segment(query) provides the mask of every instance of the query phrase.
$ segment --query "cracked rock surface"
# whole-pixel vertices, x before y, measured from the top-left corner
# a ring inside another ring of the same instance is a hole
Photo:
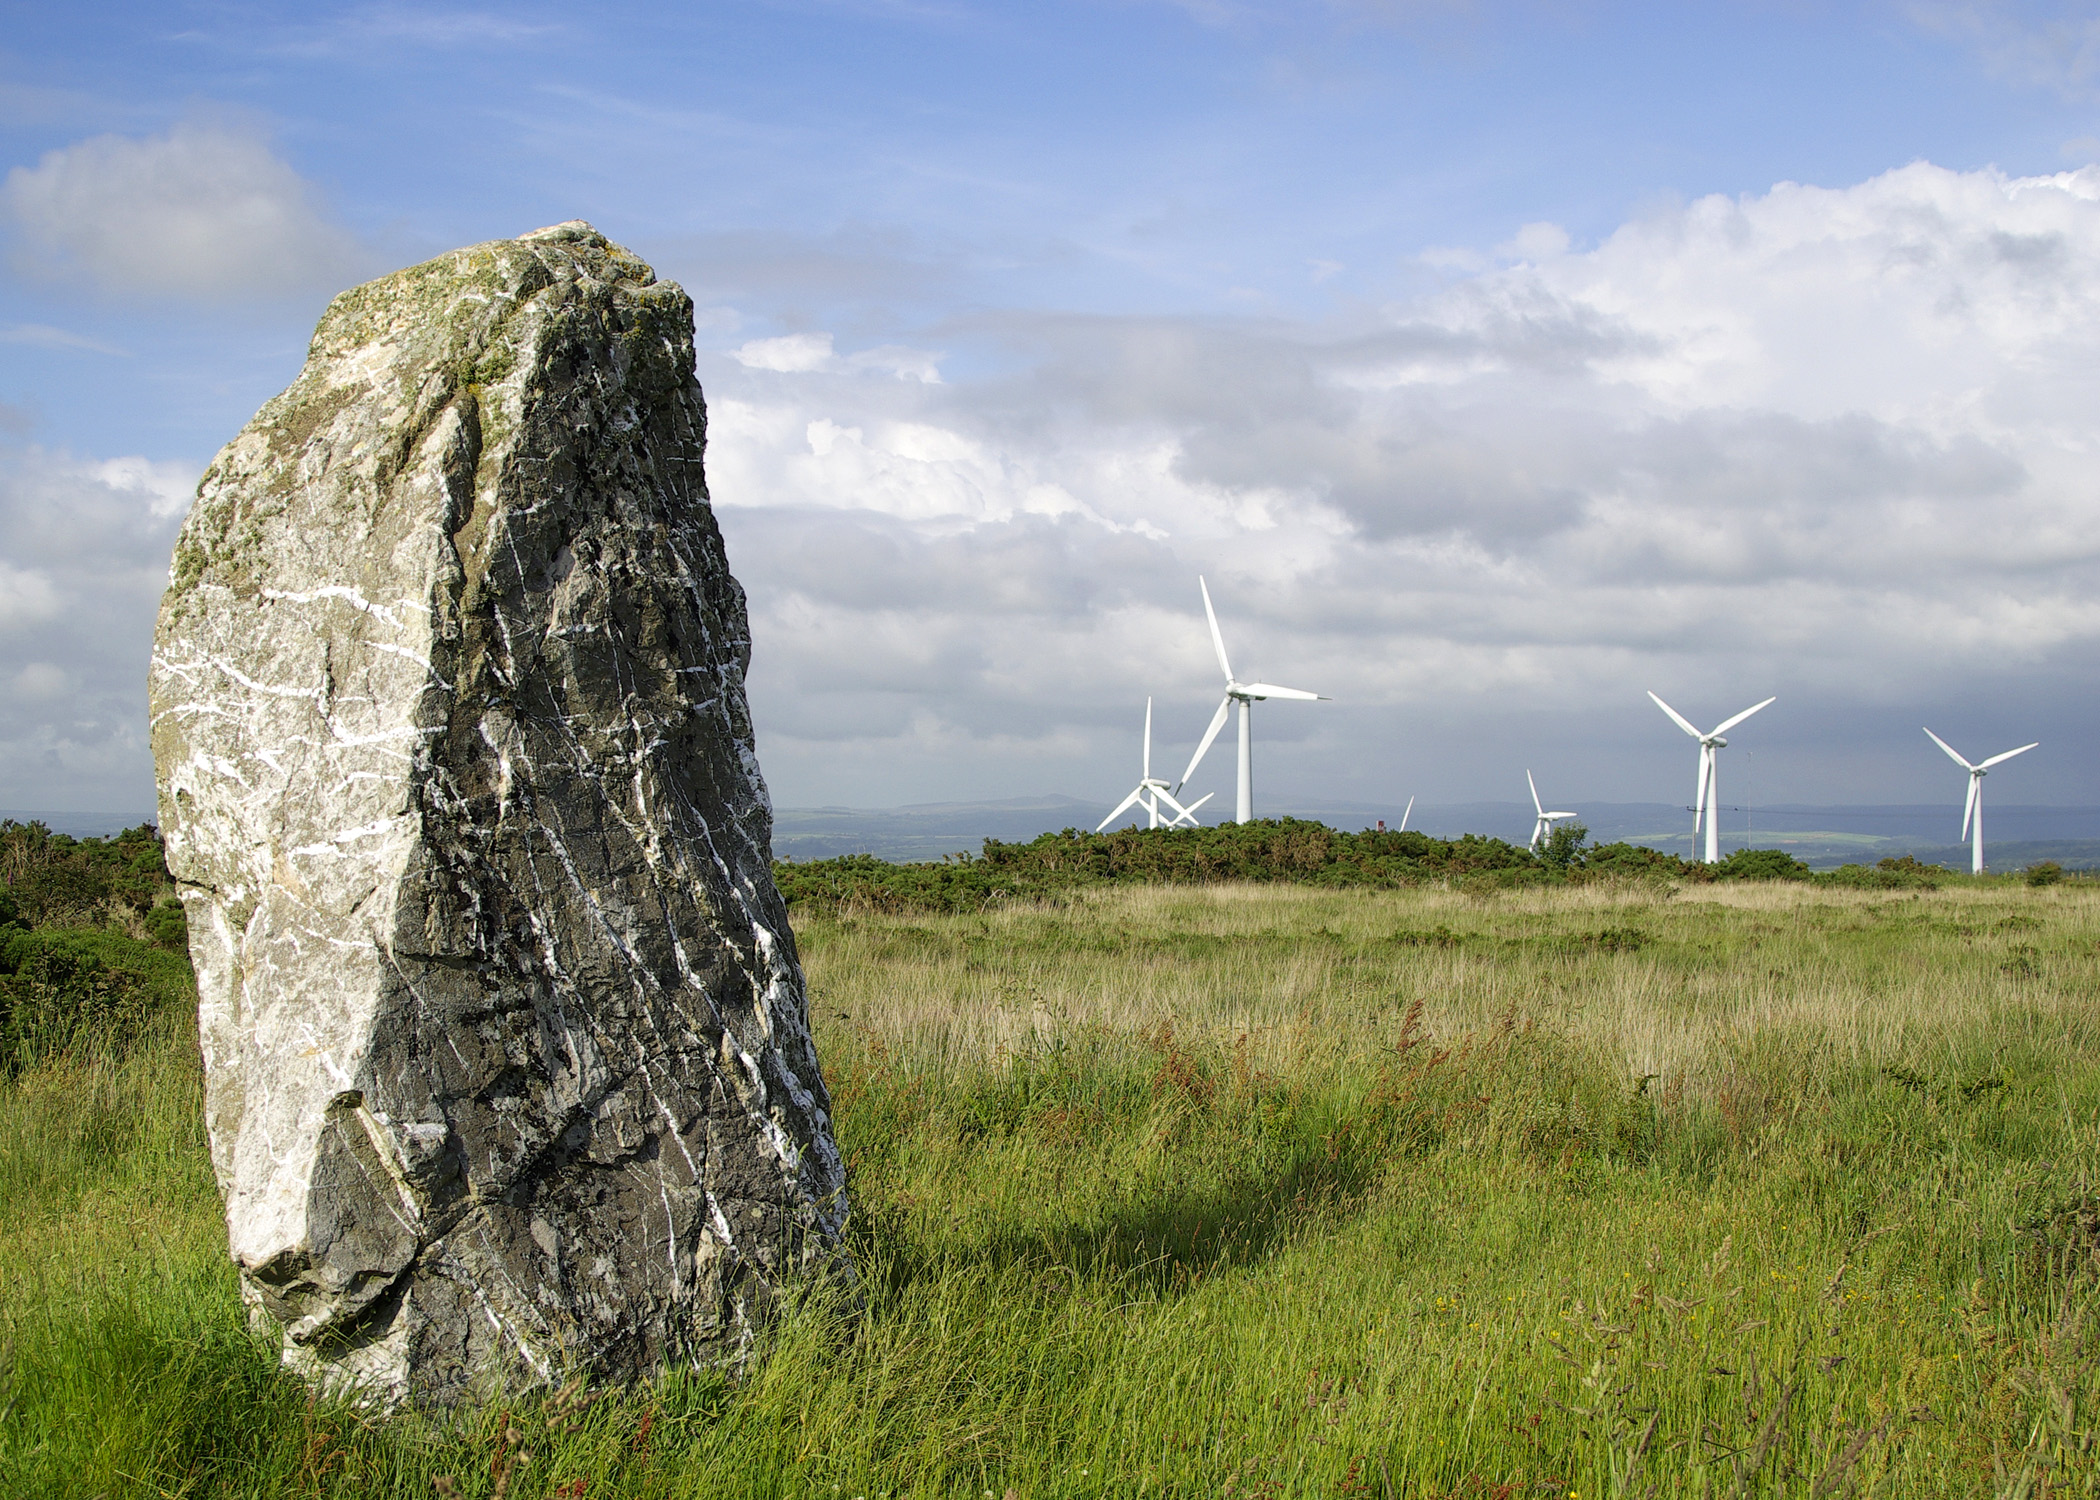
[[[705,410],[693,369],[691,300],[587,225],[572,223],[456,252],[341,294],[319,323],[304,370],[214,461],[178,542],[151,663],[152,734],[169,865],[183,888],[199,985],[209,1139],[245,1298],[282,1332],[287,1365],[385,1400],[438,1404],[544,1381],[641,1378],[668,1364],[740,1360],[785,1282],[816,1272],[845,1276],[843,1179],[792,936],[769,870],[771,810],[756,763],[744,684],[749,648],[744,596],[728,570],[702,474]]]

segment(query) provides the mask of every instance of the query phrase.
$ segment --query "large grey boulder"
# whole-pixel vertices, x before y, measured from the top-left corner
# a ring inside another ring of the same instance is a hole
[[[691,300],[585,223],[461,250],[340,295],[320,321],[304,370],[214,461],[178,542],[151,665],[152,730],[169,864],[184,892],[198,981],[210,1143],[250,1309],[281,1327],[289,1366],[391,1400],[443,1403],[501,1385],[643,1376],[670,1363],[740,1360],[785,1283],[821,1272],[845,1276],[843,1182],[794,944],[769,868],[770,808],[755,760],[744,683],[749,651],[744,596],[729,572],[702,474],[705,411],[694,373]]]

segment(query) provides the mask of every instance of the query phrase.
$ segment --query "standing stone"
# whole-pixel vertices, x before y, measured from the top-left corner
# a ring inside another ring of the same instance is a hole
[[[702,475],[705,409],[694,371],[690,298],[580,221],[459,251],[342,294],[326,311],[301,374],[215,459],[177,544],[151,668],[152,731],[169,865],[184,892],[198,981],[209,1137],[245,1298],[282,1332],[289,1367],[381,1398],[444,1404],[484,1390],[741,1359],[783,1283],[824,1269],[845,1277],[843,1180],[792,937],[769,868],[771,810],[756,763],[744,683],[749,654],[745,599],[728,570]]]

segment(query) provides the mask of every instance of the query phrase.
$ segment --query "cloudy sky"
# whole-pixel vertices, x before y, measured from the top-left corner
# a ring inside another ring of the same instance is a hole
[[[1259,708],[1257,804],[1520,798],[1527,765],[1553,800],[1684,800],[1695,753],[1644,690],[1706,723],[1778,694],[1733,740],[1753,755],[1758,801],[1959,801],[1960,776],[1918,732],[1927,723],[1975,757],[2042,739],[1992,783],[1999,802],[2100,802],[2100,4],[1610,4],[1581,0],[786,0],[678,5],[3,4],[0,46],[0,807],[146,812],[152,801],[143,665],[171,541],[203,465],[297,369],[314,320],[333,291],[451,247],[585,217],[695,296],[716,507],[752,604],[760,755],[779,804],[885,804],[1060,792],[1112,800],[1133,780],[1145,696],[1157,698],[1160,759],[1179,770],[1220,691],[1195,580],[1208,577],[1238,672],[1333,695]],[[1229,802],[1229,742],[1195,778]]]

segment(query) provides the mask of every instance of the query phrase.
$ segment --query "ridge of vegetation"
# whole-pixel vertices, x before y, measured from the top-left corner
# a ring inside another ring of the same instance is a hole
[[[1791,880],[1841,888],[1928,889],[1959,875],[1906,856],[1819,873],[1780,849],[1739,849],[1714,866],[1624,842],[1590,846],[1584,825],[1562,826],[1536,852],[1497,838],[1470,835],[1448,840],[1417,832],[1340,831],[1315,821],[1286,818],[1190,829],[1125,830],[1103,834],[1069,828],[1020,844],[986,838],[979,855],[958,854],[939,862],[893,863],[868,854],[775,863],[775,879],[790,906],[834,910],[957,912],[977,911],[1004,899],[1044,899],[1091,887],[1137,884],[1202,885],[1230,882],[1288,883],[1325,888],[1395,889],[1451,881],[1470,891],[1631,880],[1699,884],[1747,880]]]

